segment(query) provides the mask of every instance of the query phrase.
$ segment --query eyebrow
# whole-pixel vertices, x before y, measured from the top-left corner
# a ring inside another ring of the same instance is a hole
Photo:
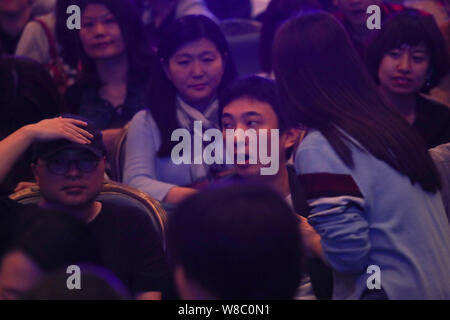
[[[255,111],[248,111],[250,112],[246,112],[242,115],[245,117],[254,116],[261,116],[261,114]]]

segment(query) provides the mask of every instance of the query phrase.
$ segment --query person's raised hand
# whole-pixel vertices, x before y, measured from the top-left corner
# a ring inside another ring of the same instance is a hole
[[[37,123],[26,126],[27,127],[27,131],[30,135],[33,141],[47,141],[61,139],[65,139],[82,144],[89,144],[94,136],[82,128],[87,126],[87,123],[83,121],[75,119],[58,117],[59,118],[47,119],[43,120]]]

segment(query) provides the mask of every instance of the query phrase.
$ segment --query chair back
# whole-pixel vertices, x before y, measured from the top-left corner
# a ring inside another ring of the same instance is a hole
[[[132,207],[139,211],[147,214],[150,218],[155,231],[163,244],[164,252],[166,249],[166,245],[165,236],[168,216],[166,212],[158,201],[146,194],[136,189],[114,182],[105,182],[104,186],[97,199],[98,201],[114,205]],[[37,204],[42,198],[39,187],[33,186],[20,191],[9,196],[11,199],[23,204]]]
[[[259,73],[261,70],[259,63],[259,47],[261,23],[250,19],[225,19],[220,22],[220,26],[230,46],[230,49],[235,61],[239,76],[246,76]]]
[[[123,171],[125,159],[126,144],[129,125],[129,123],[123,127],[121,132],[115,142],[109,158],[110,166],[110,170],[109,172],[111,180],[121,183],[123,182]]]

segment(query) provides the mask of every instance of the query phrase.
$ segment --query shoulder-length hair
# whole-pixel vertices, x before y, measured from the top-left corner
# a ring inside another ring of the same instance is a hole
[[[286,116],[321,132],[344,163],[351,169],[354,165],[353,158],[349,145],[359,146],[345,135],[348,134],[373,156],[387,164],[400,173],[409,177],[412,184],[418,182],[427,192],[436,192],[441,186],[437,170],[425,147],[424,141],[404,119],[394,111],[379,92],[342,25],[329,14],[321,12],[312,12],[295,18],[282,26],[276,37],[274,45],[274,68]]]
[[[150,73],[150,68],[153,55],[149,43],[147,34],[136,6],[134,2],[130,0],[77,0],[77,3],[80,7],[82,14],[89,4],[100,4],[106,7],[116,19],[120,28],[123,40],[125,44],[129,64],[128,77],[128,83],[133,84],[146,81]],[[80,38],[78,37],[77,41],[80,48],[80,53],[82,65],[82,71],[81,78],[88,83],[97,86],[101,85],[97,72],[95,61],[86,55],[82,47]]]
[[[172,56],[183,46],[191,42],[204,38],[212,42],[220,53],[224,64],[224,73],[218,87],[218,95],[222,91],[224,87],[236,78],[237,74],[236,67],[227,42],[224,35],[218,25],[210,19],[201,15],[186,15],[174,21],[161,31],[161,40],[157,54],[159,61],[155,67],[153,73],[149,88],[149,107],[154,118],[161,132],[162,144],[158,154],[162,156],[170,155],[171,150],[175,143],[171,141],[171,135],[173,131],[179,127],[176,117],[176,98],[177,90],[164,73],[162,64],[167,64]]]
[[[384,24],[382,28],[374,38],[368,47],[366,59],[368,68],[376,82],[379,83],[378,75],[378,71],[382,58],[391,50],[400,47],[405,44],[413,47],[422,44],[426,47],[430,54],[430,71],[427,83],[422,87],[421,92],[427,92],[437,85],[450,69],[449,58],[444,39],[432,15],[426,15],[421,12],[414,10],[409,10],[397,14],[388,19]]]

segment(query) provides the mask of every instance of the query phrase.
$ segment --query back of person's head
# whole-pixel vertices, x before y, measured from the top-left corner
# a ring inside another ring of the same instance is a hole
[[[153,57],[146,32],[136,5],[134,1],[130,0],[77,0],[76,4],[80,6],[82,19],[82,23],[81,27],[83,30],[83,14],[86,8],[90,5],[104,5],[114,17],[115,21],[119,26],[129,64],[128,77],[129,81],[135,83],[142,81],[146,81],[150,72],[150,67]],[[95,61],[90,57],[81,48],[82,74],[82,79],[91,83],[100,84],[96,69]],[[79,37],[77,41],[82,42]],[[82,48],[81,43],[79,43],[79,47]]]
[[[265,72],[269,74],[272,72],[272,45],[276,32],[283,22],[305,10],[318,9],[321,7],[318,1],[314,0],[271,0],[266,10],[263,15],[261,34],[259,52],[261,69]]]
[[[363,63],[344,28],[332,15],[322,12],[311,12],[293,19],[283,25],[277,34],[274,46],[274,69],[283,105],[288,116],[308,127],[319,130],[329,142],[342,161],[349,167],[353,167],[353,156],[348,144],[356,144],[345,135],[348,134],[373,156],[386,163],[400,173],[409,177],[412,184],[418,182],[424,190],[434,192],[440,188],[439,176],[420,136],[393,108],[382,96]]]
[[[275,81],[265,78],[257,76],[250,76],[231,83],[221,94],[219,98],[219,123],[222,128],[221,120],[222,120],[221,116],[225,107],[234,101],[242,98],[246,98],[265,103],[271,106],[277,117],[278,123],[278,128],[280,129],[281,133],[291,125],[295,125],[295,123],[286,124],[287,117],[282,116],[282,109]]]
[[[69,289],[67,285],[67,280],[70,275],[64,270],[60,270],[52,273],[45,277],[26,295],[26,299],[35,300],[117,300],[132,299],[128,291],[117,277],[109,270],[99,266],[90,264],[79,264],[80,277],[79,280],[80,290],[73,289]]]
[[[303,260],[301,242],[297,219],[286,202],[274,192],[262,187],[243,185],[210,190],[191,197],[181,204],[170,218],[168,229],[168,239],[169,257],[175,268],[175,278],[182,298],[199,298],[190,288],[181,284],[186,282],[194,283],[205,289],[211,297],[221,299],[291,299],[299,285]],[[177,274],[180,267],[184,272],[184,281],[179,281]]]
[[[427,92],[438,84],[450,69],[449,55],[446,49],[445,41],[432,15],[427,15],[415,10],[408,10],[392,16],[384,23],[382,28],[373,39],[367,49],[367,65],[374,79],[379,84],[378,73],[381,62],[384,56],[394,49],[398,49],[405,45],[412,47],[424,45],[430,57],[430,66],[428,72],[427,80],[421,90]]]
[[[40,64],[30,59],[14,57],[0,59],[0,111],[1,115],[0,120],[0,139],[1,139],[23,126],[29,124],[38,122],[43,119],[54,117],[61,113],[62,109],[61,98],[55,85],[52,79],[44,67]]]
[[[219,26],[213,21],[206,16],[198,15],[187,15],[173,21],[162,30],[158,53],[159,60],[153,71],[148,93],[150,110],[161,131],[162,139],[162,144],[158,155],[165,156],[170,155],[171,150],[175,143],[171,141],[171,135],[173,131],[178,128],[175,112],[175,104],[177,91],[174,85],[167,77],[163,69],[163,65],[167,66],[171,57],[180,49],[187,44],[203,39],[210,41],[221,55],[224,71],[217,89],[219,95],[223,88],[236,78],[237,74],[236,67],[226,39]]]
[[[99,262],[99,258],[96,243],[85,223],[78,219],[61,212],[48,211],[35,206],[24,208],[24,215],[29,215],[30,217],[18,235],[10,250],[17,250],[21,251],[30,257],[46,272],[65,267],[72,264],[84,262]]]
[[[81,221],[64,213],[45,210],[35,206],[25,208],[19,212],[21,219],[15,226],[14,239],[2,259],[0,267],[0,296],[8,298],[19,299],[39,281],[47,273],[61,269],[65,269],[69,266],[87,262],[96,263],[100,262],[96,243],[87,226]]]

